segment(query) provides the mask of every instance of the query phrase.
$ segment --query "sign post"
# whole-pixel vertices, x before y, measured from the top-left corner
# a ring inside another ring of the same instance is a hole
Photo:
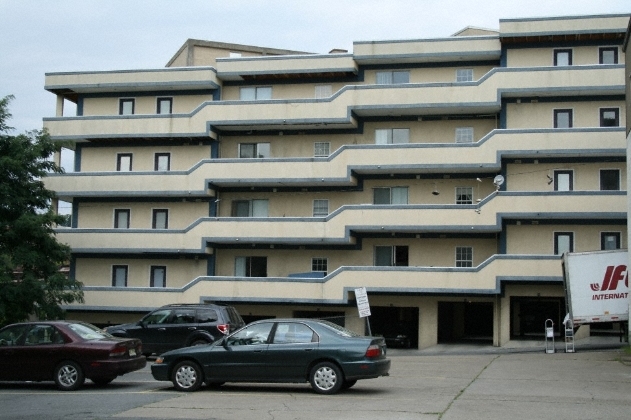
[[[369,336],[372,336],[369,320],[371,313],[366,288],[364,287],[354,289],[359,315],[360,318],[366,318],[366,323]]]

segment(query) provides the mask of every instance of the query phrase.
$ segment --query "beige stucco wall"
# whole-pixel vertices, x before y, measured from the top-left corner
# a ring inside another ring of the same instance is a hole
[[[181,171],[188,170],[201,160],[210,158],[210,146],[206,145],[192,144],[183,146],[177,145],[166,145],[147,147],[132,146],[110,147],[97,147],[99,148],[87,147],[83,148],[81,152],[81,172],[101,172],[116,171],[117,159],[117,154],[128,153],[132,153],[132,169],[134,172],[143,171],[154,171],[155,153],[171,153],[170,166],[171,171]],[[116,175],[124,177],[124,173],[119,173]]]
[[[541,48],[511,49],[507,49],[507,67],[525,67],[554,66],[554,52],[552,48]],[[617,46],[605,42],[598,46],[589,46],[565,48],[560,47],[557,49],[568,49],[572,50],[572,65],[594,65],[599,64],[599,48]],[[624,60],[624,55],[620,49],[618,59],[621,64]]]
[[[507,126],[512,129],[531,128],[554,128],[554,109],[573,109],[573,128],[592,127],[600,127],[600,108],[619,108],[620,126],[623,127],[626,123],[624,111],[624,101],[566,102],[540,103],[531,103],[531,99],[527,98],[521,103],[512,103],[507,105]]]
[[[168,209],[168,229],[184,229],[200,218],[209,216],[209,204],[205,202],[128,202],[106,203],[88,203],[79,203],[78,216],[78,227],[85,229],[95,228],[104,229],[110,229],[114,227],[114,209],[130,209],[130,226],[134,229],[152,229],[152,209]]]
[[[173,98],[172,105],[172,112],[175,114],[190,113],[201,104],[204,102],[213,100],[212,94],[190,95],[176,95],[167,94],[159,96],[143,96],[125,95],[118,97],[94,98],[85,98],[83,102],[83,116],[119,115],[119,100],[123,98],[135,99],[134,115],[155,115],[157,108],[157,98],[169,97]]]
[[[546,225],[542,224],[534,225],[529,222],[525,222],[521,225],[509,225],[506,229],[507,254],[552,254],[554,251],[554,232],[574,232],[574,252],[580,252],[601,250],[601,232],[621,232],[621,244],[627,244],[627,228],[623,225],[591,225],[593,226],[571,224],[565,225],[554,224],[552,225]]]
[[[508,188],[512,191],[554,191],[554,183],[549,181],[554,178],[554,171],[559,170],[565,171],[569,170],[573,171],[573,191],[596,191],[600,190],[600,170],[609,169],[616,169],[620,171],[620,186],[622,191],[627,190],[627,181],[626,177],[627,169],[625,162],[610,162],[588,163],[583,162],[565,163],[554,163],[552,164],[543,162],[536,164],[508,164],[506,174],[508,181]]]

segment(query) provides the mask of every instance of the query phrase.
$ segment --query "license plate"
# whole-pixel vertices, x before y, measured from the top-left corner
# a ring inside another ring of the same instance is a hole
[[[134,356],[136,356],[136,350],[134,349],[129,349],[129,355],[133,357]]]

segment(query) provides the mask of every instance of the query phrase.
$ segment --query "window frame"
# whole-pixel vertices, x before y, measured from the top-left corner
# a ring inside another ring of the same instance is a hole
[[[554,170],[553,173],[554,177],[553,184],[554,191],[563,192],[573,191],[573,178],[574,170]],[[559,189],[560,184],[559,181],[559,175],[568,175],[568,189]]]
[[[331,84],[317,84],[319,85],[315,85],[315,90],[314,95],[315,99],[321,99],[328,98],[332,96],[332,90],[333,88]]]
[[[152,209],[152,229],[168,229],[169,215],[169,209],[163,208],[159,208],[161,209]],[[157,227],[157,217],[159,213],[163,213],[165,214],[164,221],[164,227]]]
[[[554,109],[553,112],[553,127],[555,128],[562,129],[566,129],[573,128],[573,109],[569,108],[566,108],[562,109]],[[568,125],[567,127],[563,126],[563,127],[559,126],[559,116],[567,113],[568,117]]]
[[[156,100],[156,114],[161,115],[168,115],[173,113],[173,97],[157,97]],[[168,103],[168,112],[162,112],[162,108],[161,104],[164,102]]]
[[[619,63],[619,56],[618,47],[616,46],[610,46],[608,47],[599,47],[599,64],[602,65],[615,65]],[[614,62],[612,63],[604,63],[604,52],[607,52],[610,51],[614,53]]]
[[[455,267],[464,268],[469,268],[473,267],[473,246],[455,246]]]
[[[380,145],[405,144],[408,144],[410,140],[410,128],[387,128],[385,129],[375,129],[375,144]],[[399,134],[404,136],[406,141],[395,141],[395,138],[398,138],[399,136],[395,134]],[[385,142],[383,142],[379,133],[385,133]],[[402,134],[407,133],[404,135]]]
[[[167,282],[167,266],[161,265],[151,265],[150,268],[150,287],[153,288],[166,288]],[[158,270],[162,270],[163,274],[163,280],[162,278],[163,283],[160,287],[155,285],[155,281],[156,273]]]
[[[474,80],[474,69],[472,68],[459,68],[457,69],[456,70],[456,77],[455,79],[456,83],[473,82]]]
[[[405,84],[410,83],[410,70],[385,70],[383,71],[377,71],[375,74],[375,84],[380,85],[394,85]]]
[[[117,156],[116,171],[121,172],[130,172],[132,171],[133,163],[133,154],[131,153],[117,153]],[[122,170],[122,162],[121,158],[129,157],[129,162],[128,169]]]
[[[574,252],[574,232],[568,231],[560,231],[558,232],[554,232],[554,255],[562,255],[560,254],[559,253],[559,238],[565,236],[569,237],[569,248],[568,252]]]
[[[328,272],[328,258],[324,257],[312,257],[311,262],[311,272],[323,272],[325,276]]]
[[[135,98],[119,98],[119,115],[134,115],[135,113]],[[127,104],[131,104],[131,112],[125,112],[125,105]]]
[[[405,245],[375,245],[374,250],[374,266],[383,267],[405,267],[409,266],[409,246]],[[384,251],[389,250],[389,261],[388,265],[379,263],[379,250]],[[405,259],[405,264],[399,264],[403,259]]]
[[[599,108],[599,117],[600,127],[620,127],[620,108],[612,107],[606,108]],[[613,119],[613,124],[609,125],[605,124],[605,121],[610,120],[605,118],[605,114],[612,112],[616,115]]]
[[[601,240],[601,250],[621,249],[621,241],[622,235],[620,231],[602,231],[604,232],[600,232]],[[607,237],[614,237],[615,239],[615,248],[608,248],[606,247],[607,241]]]
[[[239,100],[244,101],[254,101],[271,100],[273,97],[273,90],[272,86],[244,86],[246,87],[241,87],[239,91],[240,95],[239,96]],[[253,92],[253,98],[249,98],[243,99],[243,92],[250,91],[251,89]],[[269,97],[261,97],[264,90],[265,92],[269,91]]]
[[[131,215],[131,209],[127,208],[128,209],[114,209],[114,224],[113,222],[114,229],[130,229]],[[122,227],[123,226],[119,226],[119,223],[120,215],[123,215],[126,214],[126,226]]]
[[[245,218],[260,217],[269,217],[269,199],[250,199],[248,200],[232,200],[231,205],[231,217]],[[256,202],[264,203],[266,204],[265,215],[255,215]],[[247,216],[239,215],[239,210],[243,210],[239,206],[247,204],[248,208],[248,212]]]
[[[235,277],[267,277],[267,256],[235,256]],[[264,275],[252,275],[254,266],[261,267],[263,262],[265,266]],[[244,271],[242,275],[239,272],[239,261],[243,260],[243,267]]]
[[[156,152],[154,155],[154,171],[161,172],[165,172],[170,171],[171,157],[171,153],[169,152]],[[159,169],[160,167],[160,159],[162,158],[166,158],[167,160],[167,168],[165,169]]]
[[[621,173],[620,169],[615,168],[612,168],[608,169],[600,169],[599,172],[599,187],[600,191],[620,191],[621,189]],[[604,184],[603,173],[608,173],[606,172],[613,174],[613,173],[617,173],[617,179],[616,184],[617,188],[603,188],[607,186]]]
[[[129,269],[129,265],[116,264],[112,266],[112,274],[111,279],[112,283],[111,284],[112,287],[127,287],[128,285]],[[123,269],[124,271],[124,285],[117,285],[117,270],[119,269]]]
[[[373,205],[405,205],[409,204],[409,187],[405,186],[395,186],[393,187],[373,187]],[[389,202],[385,203],[377,203],[377,196],[376,194],[377,190],[388,190],[389,194]],[[394,203],[393,200],[394,194],[392,193],[396,190],[400,190],[402,193],[405,189],[405,195],[406,199],[404,203]]]
[[[464,205],[473,204],[473,200],[474,188],[470,186],[459,186],[455,187],[455,204]],[[467,199],[463,199],[460,197],[467,195],[471,198]],[[465,190],[467,190],[468,191],[464,194],[461,192]]]
[[[329,200],[327,199],[314,199],[313,202],[312,213],[312,217],[327,217],[329,214]],[[326,203],[326,208],[324,211],[324,206],[319,206],[316,204],[323,204],[321,203]]]
[[[556,67],[561,67],[572,66],[573,64],[573,50],[570,48],[563,48],[559,49],[554,49],[553,52],[553,65]],[[567,64],[559,64],[559,56],[562,54],[567,54]]]
[[[455,127],[455,144],[469,144],[474,142],[474,127]]]
[[[271,143],[267,142],[259,142],[257,143],[238,143],[238,147],[237,154],[239,159],[263,159],[271,157]],[[253,150],[254,156],[250,157],[242,156],[242,146],[253,146]],[[267,150],[263,150],[262,146],[266,144]],[[261,152],[266,152],[266,154],[262,154]]]
[[[330,154],[330,142],[314,142],[314,157],[328,157]]]

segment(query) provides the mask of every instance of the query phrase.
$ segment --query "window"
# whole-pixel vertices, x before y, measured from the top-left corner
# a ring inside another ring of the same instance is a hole
[[[113,265],[112,270],[112,287],[127,287],[128,273],[128,265]]]
[[[130,115],[134,114],[135,104],[135,99],[120,99],[119,102],[119,115]]]
[[[114,228],[119,229],[130,229],[130,209],[114,209]]]
[[[558,109],[554,111],[554,128],[571,128],[573,125],[573,111],[570,109]]]
[[[568,66],[572,65],[572,49],[555,49],[554,52],[554,66]]]
[[[326,274],[328,270],[328,262],[327,258],[312,258],[312,266],[311,271],[314,272],[323,272]]]
[[[408,204],[408,187],[379,187],[373,189],[373,204]]]
[[[408,258],[409,252],[408,246],[375,246],[375,266],[408,266],[409,262]]]
[[[251,325],[244,328],[227,338],[224,345],[231,347],[238,346],[263,345],[267,345],[270,333],[274,323],[272,322],[265,323],[260,323]]]
[[[272,99],[272,87],[242,87],[240,90],[240,100],[248,101],[261,100],[267,100]]]
[[[152,229],[168,229],[168,209],[153,209],[152,220]]]
[[[154,163],[154,170],[157,171],[169,171],[170,169],[170,153],[157,153],[155,154]]]
[[[235,276],[240,277],[267,277],[267,257],[235,257]]]
[[[455,191],[456,193],[456,204],[472,204],[473,202],[473,187],[456,187]]]
[[[150,287],[162,288],[166,287],[166,266],[151,266],[150,283]]]
[[[376,84],[400,84],[409,83],[410,71],[380,71],[376,73]]]
[[[474,132],[473,127],[459,127],[455,129],[455,142],[458,143],[473,143],[474,139],[473,138]]]
[[[273,344],[304,344],[318,341],[318,337],[307,325],[300,323],[296,323],[282,322],[277,325],[274,335]]]
[[[472,247],[464,246],[462,247],[456,247],[455,263],[457,267],[473,267],[472,251]]]
[[[317,200],[313,200],[313,217],[324,217],[328,216],[329,212],[329,200],[325,199],[315,199]]]
[[[409,143],[409,129],[394,128],[396,129],[379,129],[375,130],[375,144],[394,144]]]
[[[314,156],[319,157],[324,157],[329,156],[330,152],[330,143],[328,142],[315,142],[314,145]]]
[[[620,190],[620,170],[616,169],[601,169],[600,172],[600,190],[612,190],[616,191]]]
[[[619,127],[619,108],[600,108],[600,127]]]
[[[618,47],[600,47],[599,50],[599,64],[618,64]]]
[[[559,170],[554,172],[554,191],[573,191],[573,171],[569,170]]]
[[[554,232],[554,253],[559,256],[565,252],[574,252],[573,244],[574,246],[574,236],[573,232]]]
[[[132,154],[130,153],[121,153],[117,154],[117,159],[116,170],[119,171],[124,172],[128,172],[132,170]]]
[[[457,69],[456,72],[456,82],[469,82],[473,81],[473,69]]]
[[[270,143],[240,143],[238,147],[239,158],[270,158]]]
[[[621,232],[601,232],[601,250],[611,250],[620,249],[621,241]]]
[[[315,88],[315,98],[318,99],[327,98],[331,96],[332,94],[332,85],[316,85]]]
[[[41,345],[64,344],[64,340],[62,335],[58,332],[56,328],[50,325],[33,325],[26,335],[24,345],[30,346],[31,345]]]
[[[231,217],[268,217],[268,200],[262,199],[255,200],[233,200],[232,204]]]
[[[172,108],[173,98],[157,98],[157,114],[171,114],[172,112]]]
[[[230,52],[229,55],[230,58],[240,58],[242,57],[242,53],[240,52]]]

